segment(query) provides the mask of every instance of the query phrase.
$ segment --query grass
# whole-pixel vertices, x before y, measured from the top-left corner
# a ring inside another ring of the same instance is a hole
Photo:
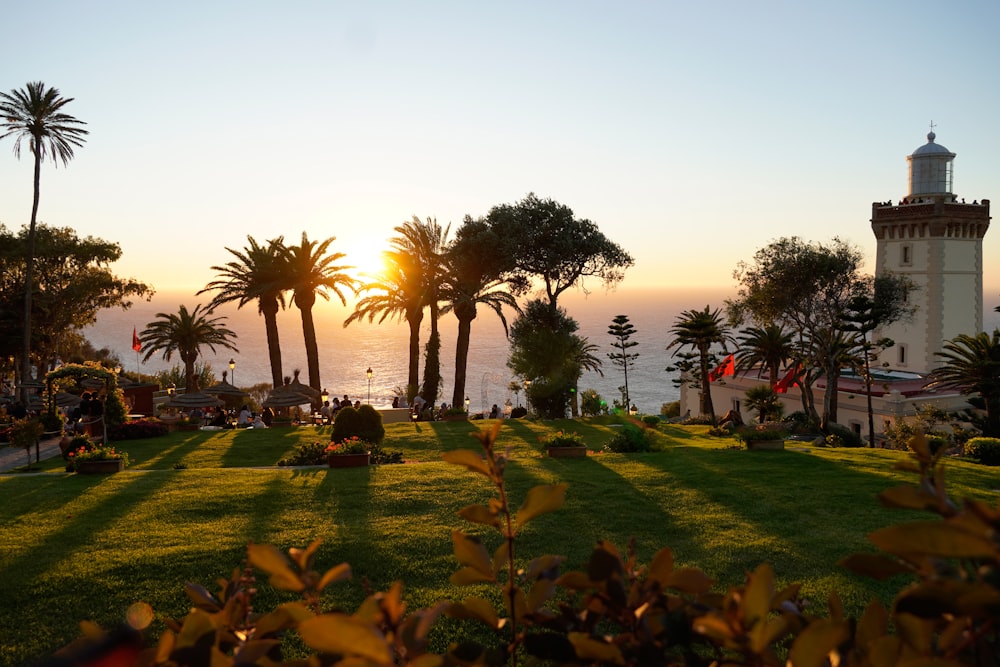
[[[181,617],[189,607],[182,583],[193,580],[211,588],[241,563],[248,540],[273,543],[284,549],[321,537],[320,570],[345,561],[351,563],[355,578],[328,591],[326,603],[354,610],[364,597],[363,577],[378,591],[401,579],[411,608],[468,595],[447,582],[457,567],[451,552],[452,529],[474,530],[455,515],[465,504],[486,502],[491,491],[483,478],[440,461],[441,452],[478,445],[468,434],[490,422],[441,422],[387,425],[386,450],[399,450],[411,464],[340,470],[269,467],[301,441],[327,440],[329,428],[272,429],[267,431],[179,432],[161,438],[123,443],[134,463],[125,474],[92,477],[63,474],[61,461],[43,462],[44,474],[0,476],[0,574],[0,665],[21,665],[48,654],[78,634],[77,621],[89,618],[107,627],[120,621],[126,606],[139,599],[150,603],[161,617]],[[803,593],[822,609],[831,591],[836,590],[855,616],[873,595],[888,600],[903,582],[876,583],[856,578],[834,565],[852,552],[872,550],[863,536],[872,530],[919,515],[881,508],[874,497],[879,491],[912,478],[891,468],[905,454],[880,450],[832,449],[749,452],[730,448],[734,441],[707,437],[704,427],[660,426],[655,452],[629,455],[597,454],[581,460],[543,458],[537,437],[551,429],[576,430],[594,451],[614,433],[613,419],[573,422],[505,422],[499,443],[512,452],[506,479],[516,504],[534,484],[566,481],[570,485],[564,509],[530,523],[519,541],[519,559],[550,553],[567,555],[567,569],[582,568],[595,541],[606,539],[623,549],[634,536],[641,561],[647,562],[659,547],[671,546],[679,565],[702,567],[724,590],[762,562],[771,563],[783,583],[803,582]],[[993,499],[1000,482],[999,471],[956,461],[947,468],[952,495]],[[255,607],[266,610],[289,598],[262,585]],[[497,535],[481,533],[489,548],[498,545]]]

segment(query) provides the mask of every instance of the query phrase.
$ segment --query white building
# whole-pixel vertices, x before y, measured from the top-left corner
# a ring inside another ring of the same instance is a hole
[[[886,422],[915,414],[917,405],[930,403],[949,412],[969,407],[965,398],[955,392],[939,393],[923,389],[927,375],[940,361],[934,354],[942,350],[944,342],[960,334],[975,334],[983,330],[983,239],[990,223],[989,200],[966,202],[953,194],[953,153],[935,142],[935,133],[930,132],[925,143],[907,157],[909,164],[909,192],[898,202],[873,202],[871,223],[876,239],[876,275],[888,272],[907,275],[917,288],[911,296],[917,306],[912,320],[891,325],[875,333],[873,338],[890,337],[896,344],[883,353],[880,369],[873,369],[872,397],[875,432],[880,434]],[[843,376],[839,381],[838,422],[868,439],[867,399],[862,380]],[[743,406],[746,390],[768,380],[754,372],[740,376],[726,377],[711,384],[717,415],[735,408],[747,423],[756,418]],[[699,413],[699,390],[686,384],[681,387],[681,412]],[[782,396],[786,414],[801,409],[801,396],[797,387]],[[813,388],[818,401],[826,384],[820,379]]]

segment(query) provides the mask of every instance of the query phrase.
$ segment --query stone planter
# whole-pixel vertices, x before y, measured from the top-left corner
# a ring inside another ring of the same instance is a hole
[[[368,466],[370,463],[370,451],[369,453],[349,454],[333,454],[328,457],[328,464],[330,468],[338,468],[359,467]]]
[[[561,447],[547,447],[548,457],[559,458],[586,458],[588,449],[584,446],[565,446]]]
[[[124,461],[120,459],[112,460],[96,460],[80,462],[76,464],[76,472],[79,474],[106,474],[119,472],[124,470]]]
[[[777,439],[775,440],[762,440],[750,441],[746,442],[748,450],[784,450],[784,439]]]

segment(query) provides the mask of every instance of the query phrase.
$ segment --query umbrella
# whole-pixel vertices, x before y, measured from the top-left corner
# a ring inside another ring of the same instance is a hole
[[[285,408],[298,406],[311,403],[312,401],[310,397],[306,395],[291,391],[283,390],[273,390],[263,403],[263,407],[280,408]]]
[[[213,407],[221,406],[225,403],[220,399],[200,391],[195,391],[182,394],[175,394],[165,403],[169,407],[174,407],[183,409]]]
[[[248,397],[250,394],[241,390],[223,379],[223,381],[204,390],[203,393],[224,397]]]
[[[80,405],[81,401],[81,397],[67,392],[57,392],[54,397],[55,404],[59,407],[64,408],[74,408]]]
[[[321,395],[320,391],[300,382],[299,377],[300,371],[295,369],[293,379],[281,387],[272,390],[272,395],[276,393],[292,393],[306,396],[308,400],[304,402],[313,403],[320,403]]]

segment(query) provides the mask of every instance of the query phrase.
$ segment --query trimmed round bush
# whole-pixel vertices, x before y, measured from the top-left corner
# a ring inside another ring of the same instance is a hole
[[[964,449],[965,455],[984,465],[995,466],[1000,465],[1000,439],[996,438],[978,437],[967,441]]]
[[[631,424],[624,424],[620,431],[613,436],[603,447],[603,451],[621,453],[646,452],[650,450],[650,438],[646,431]]]

